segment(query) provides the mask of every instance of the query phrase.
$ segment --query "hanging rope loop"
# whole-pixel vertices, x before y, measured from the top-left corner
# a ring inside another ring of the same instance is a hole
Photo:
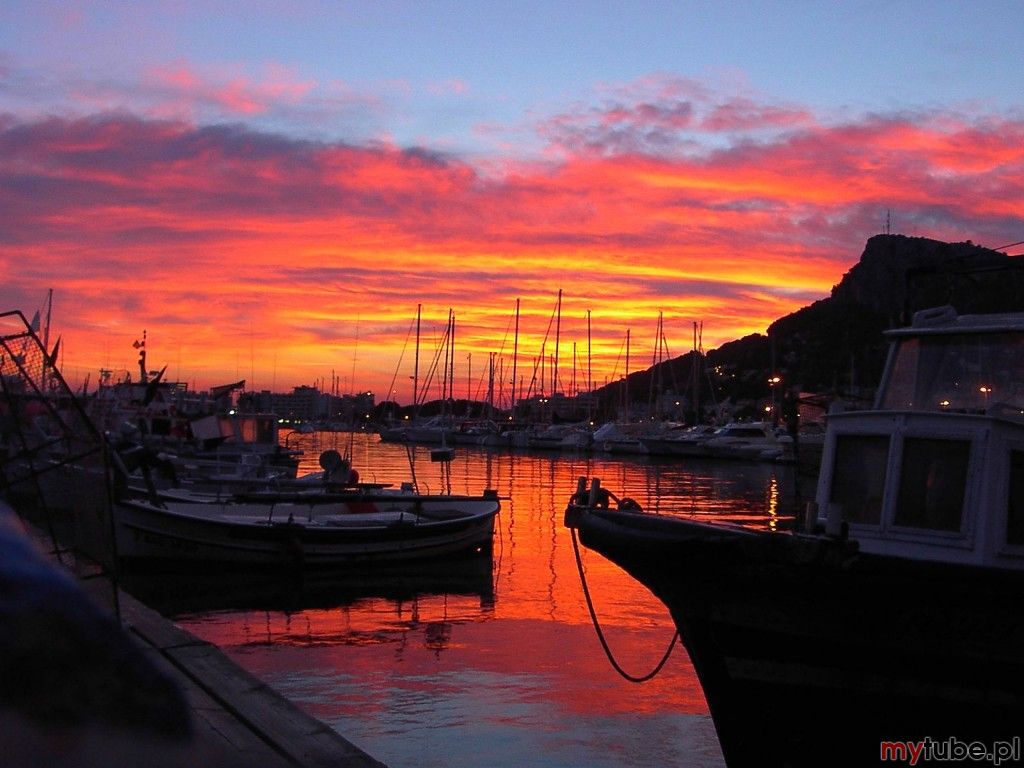
[[[641,676],[634,676],[625,671],[615,658],[601,628],[593,603],[586,579],[575,529],[571,529],[571,534],[574,553],[586,602],[593,624],[602,647],[609,661],[615,670],[625,679],[631,682],[640,683],[653,679],[664,667],[671,655],[679,638],[678,629],[674,634],[663,656],[651,672]]]

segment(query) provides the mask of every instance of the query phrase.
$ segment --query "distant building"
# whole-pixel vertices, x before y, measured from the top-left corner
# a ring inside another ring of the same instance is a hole
[[[266,390],[256,393],[245,393],[239,399],[239,408],[244,410],[268,413],[273,413],[286,422],[340,422],[346,424],[358,423],[365,420],[375,407],[375,398],[372,392],[367,392],[337,396],[324,393],[315,387],[303,385],[295,387],[290,393],[274,393]]]

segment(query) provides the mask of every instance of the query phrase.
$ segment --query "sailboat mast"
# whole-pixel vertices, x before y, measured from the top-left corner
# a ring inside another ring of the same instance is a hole
[[[545,390],[546,384],[547,385],[545,367],[547,358],[546,347],[546,340],[542,342],[542,346],[539,358],[540,382],[540,391],[539,393],[542,398],[547,394]]]
[[[455,350],[454,346],[455,336],[455,316],[453,310],[449,309],[449,322],[449,385],[448,389],[449,395],[454,402],[454,368]]]
[[[557,392],[558,378],[559,347],[560,331],[561,306],[562,302],[562,288],[558,292],[557,305],[556,328],[555,350],[552,375],[552,383],[551,392],[553,396]]]
[[[516,403],[516,384],[517,368],[518,346],[520,307],[520,300],[518,297],[516,301],[515,326],[513,359],[512,372],[512,386],[510,410],[514,410]]]
[[[626,414],[626,421],[629,421],[629,385],[628,381],[629,373],[630,351],[630,329],[627,329],[626,338],[625,372],[624,387],[624,406]]]
[[[571,396],[575,398],[577,394],[576,387],[577,356],[577,345],[575,341],[573,343],[573,365],[571,383]]]
[[[659,311],[659,318],[656,330],[656,339],[652,357],[652,363],[650,373],[648,400],[648,415],[652,415],[654,396],[654,381],[655,369],[658,363],[659,341],[661,314]]]
[[[414,366],[413,389],[413,406],[417,409],[419,402],[418,397],[418,381],[419,361],[420,339],[421,317],[421,311],[422,305],[418,304],[417,308],[416,327],[415,359]]]
[[[699,365],[701,357],[698,348],[697,334],[698,332],[697,322],[693,321],[693,350],[692,379],[694,410],[694,424],[700,423],[699,396],[699,388],[700,384],[699,375]]]
[[[488,406],[488,418],[493,418],[494,402],[494,367],[496,352],[491,352],[489,356],[488,390],[487,398]]]
[[[442,340],[444,347],[444,355],[443,366],[440,378],[440,382],[442,387],[441,393],[442,409],[446,406],[448,394],[448,385],[450,365],[449,357],[450,353],[451,310],[449,310],[449,314],[447,319],[446,330]]]
[[[591,310],[587,309],[587,333],[588,351],[587,374],[587,390],[588,394],[587,403],[587,415],[588,421],[593,418],[593,395],[592,372],[591,326]]]

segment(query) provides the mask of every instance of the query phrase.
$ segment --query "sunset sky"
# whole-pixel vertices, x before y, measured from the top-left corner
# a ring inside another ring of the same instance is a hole
[[[1024,2],[332,2],[117,2],[6,0],[0,11],[0,311],[19,309],[30,318],[54,289],[51,343],[60,335],[63,368],[71,383],[96,382],[101,368],[137,371],[134,343],[146,331],[150,367],[201,388],[244,378],[255,391],[323,383],[410,402],[416,308],[422,304],[421,371],[429,364],[451,309],[455,312],[456,395],[483,396],[490,353],[509,389],[516,300],[520,300],[519,377],[529,383],[537,356],[555,354],[553,308],[563,290],[558,389],[570,390],[574,347],[580,372],[590,357],[595,386],[625,373],[624,336],[631,330],[630,370],[651,365],[659,311],[671,355],[687,352],[697,321],[705,349],[765,328],[772,320],[827,295],[890,216],[892,232],[999,247],[1024,240],[1024,58],[1020,53]]]

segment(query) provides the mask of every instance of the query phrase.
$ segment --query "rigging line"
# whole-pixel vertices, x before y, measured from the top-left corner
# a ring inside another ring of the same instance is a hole
[[[651,672],[641,676],[633,676],[626,672],[619,664],[615,658],[600,626],[593,604],[582,563],[575,529],[570,529],[574,553],[588,610],[599,639],[606,656],[613,667],[622,677],[631,682],[638,683],[646,682],[654,678],[662,669],[670,657],[679,639],[679,633],[677,628],[663,656]]]
[[[450,327],[449,325],[446,329],[439,343],[435,337],[435,350],[434,357],[428,370],[426,383],[421,390],[422,397],[420,404],[425,403],[428,392],[433,383],[434,377],[438,372],[438,367],[441,362],[441,357],[442,353],[446,353]],[[446,380],[447,373],[439,379],[442,381]],[[443,391],[441,396],[443,398]]]
[[[407,347],[415,325],[415,319],[410,324],[399,358],[387,395],[388,399],[391,400],[391,395],[394,390],[395,385]]]

